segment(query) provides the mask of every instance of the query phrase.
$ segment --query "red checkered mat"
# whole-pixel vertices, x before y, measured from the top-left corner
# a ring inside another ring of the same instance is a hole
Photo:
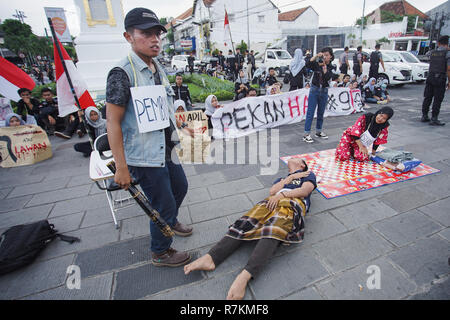
[[[413,170],[404,173],[391,170],[384,167],[372,161],[360,162],[352,159],[347,161],[340,161],[335,159],[335,149],[330,149],[313,153],[281,157],[281,160],[286,163],[290,158],[300,158],[306,161],[310,170],[316,174],[318,186],[317,189],[325,198],[329,199],[381,186],[415,178],[439,172],[440,171],[424,164],[421,164]]]

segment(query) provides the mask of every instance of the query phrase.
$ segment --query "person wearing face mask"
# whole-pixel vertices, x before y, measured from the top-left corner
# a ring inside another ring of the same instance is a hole
[[[164,69],[156,59],[161,50],[161,34],[167,31],[153,11],[145,8],[135,8],[127,13],[124,23],[125,31],[123,35],[131,47],[130,53],[121,60],[117,64],[108,74],[106,87],[107,133],[117,170],[114,179],[119,186],[126,190],[131,185],[131,173],[137,181],[148,199],[154,208],[167,223],[176,235],[186,237],[192,234],[193,228],[179,222],[177,218],[181,204],[187,192],[188,184],[183,168],[176,157],[176,152],[171,152],[175,146],[174,140],[178,140],[177,133],[175,128],[180,122],[175,119],[173,103],[174,94]],[[138,117],[133,104],[133,92],[137,91],[150,90],[160,84],[165,92],[167,104],[163,106],[164,112],[168,117],[169,123],[165,128],[148,132],[139,130]],[[157,226],[151,220],[150,225],[150,241],[151,261],[156,266],[178,267],[185,264],[191,260],[189,252],[180,252],[171,247],[173,241],[173,237],[166,237]],[[181,129],[180,133],[190,135],[187,130]]]
[[[391,119],[394,113],[393,109],[389,107],[383,107],[374,114],[370,113],[367,113],[358,118],[354,125],[345,130],[337,147],[335,153],[337,160],[344,161],[348,160],[352,157],[358,161],[365,161],[369,160],[369,150],[372,146],[372,154],[374,156],[379,145],[387,143],[388,133],[388,128],[390,124],[388,120]]]
[[[212,123],[211,121],[211,117],[217,109],[218,109],[224,106],[222,105],[220,105],[216,96],[214,95],[210,95],[206,98],[205,103],[205,113],[208,119],[208,127],[209,129],[213,129]]]

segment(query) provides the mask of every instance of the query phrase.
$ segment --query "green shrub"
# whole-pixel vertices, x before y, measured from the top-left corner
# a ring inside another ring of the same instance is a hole
[[[34,89],[32,91],[32,97],[37,99],[40,100],[42,99],[41,92],[42,89],[45,88],[50,88],[55,96],[57,95],[56,88],[56,82],[51,82],[53,83],[50,83],[42,85],[36,85]]]

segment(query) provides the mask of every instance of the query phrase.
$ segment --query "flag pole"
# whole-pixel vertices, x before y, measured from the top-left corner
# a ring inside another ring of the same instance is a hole
[[[233,53],[235,56],[236,57],[234,45],[232,38],[231,30],[231,26],[229,22],[229,30],[231,43],[232,45]],[[242,84],[242,80],[240,76],[240,72],[238,72],[238,76],[241,81]],[[226,15],[227,15],[227,12],[225,4],[224,3],[224,7]]]
[[[78,110],[82,112],[84,114],[83,109],[82,111],[81,105],[77,96],[66,65],[62,53],[53,25],[51,18],[49,16],[48,20],[54,43],[55,44],[57,49],[58,55],[62,64],[65,74],[67,78],[70,89],[77,106]],[[89,139],[92,148],[93,150],[93,142],[91,137],[91,133],[89,128],[85,122],[83,117],[81,117],[81,121],[84,125],[85,128],[88,133]]]

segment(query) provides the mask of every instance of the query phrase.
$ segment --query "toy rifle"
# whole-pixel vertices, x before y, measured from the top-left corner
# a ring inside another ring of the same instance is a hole
[[[163,235],[169,238],[174,236],[174,233],[169,226],[155,209],[151,205],[147,197],[143,193],[138,190],[136,186],[130,185],[128,189],[129,192],[138,204],[161,231]],[[109,161],[106,165],[113,174],[117,173],[116,172],[116,167],[114,161]]]

